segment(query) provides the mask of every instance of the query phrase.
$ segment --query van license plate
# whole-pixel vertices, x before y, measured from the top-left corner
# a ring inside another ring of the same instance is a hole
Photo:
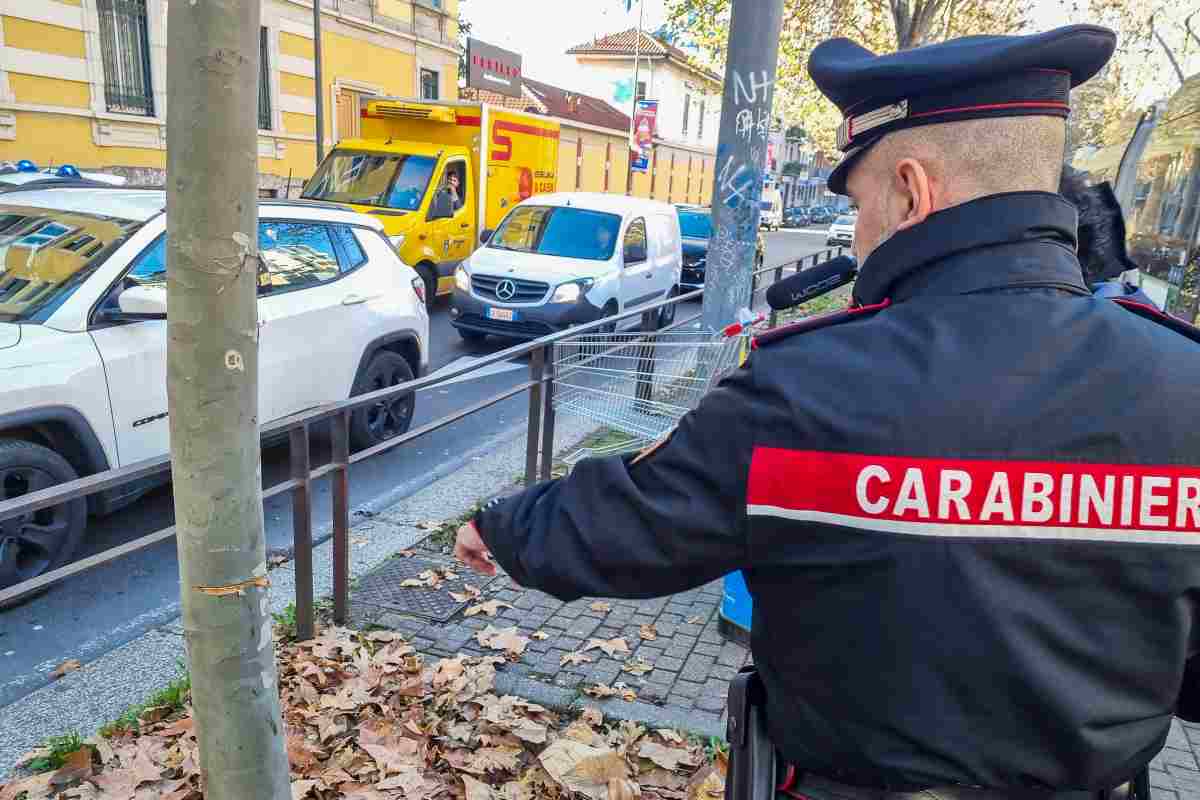
[[[486,315],[489,319],[512,322],[517,320],[517,313],[511,309],[490,308],[490,306],[487,310]]]

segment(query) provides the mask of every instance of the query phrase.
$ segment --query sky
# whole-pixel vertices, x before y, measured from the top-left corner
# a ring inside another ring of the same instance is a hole
[[[530,78],[566,88],[571,86],[570,77],[577,68],[574,58],[564,54],[568,48],[602,35],[635,27],[638,22],[638,2],[634,1],[631,13],[626,13],[624,0],[487,0],[464,0],[461,5],[463,15],[472,23],[472,35],[486,42],[522,54],[523,70]],[[653,31],[666,20],[664,0],[644,0],[645,29]]]
[[[566,88],[581,83],[573,79],[579,68],[572,57],[565,55],[567,48],[599,36],[633,27],[638,23],[639,0],[634,0],[632,10],[627,14],[623,0],[462,0],[462,13],[473,25],[472,35],[486,42],[522,54],[524,72],[531,78]],[[1063,0],[1035,0],[1030,18],[1030,27],[1037,32],[1072,22]],[[1148,103],[1178,86],[1160,52],[1146,54],[1155,65],[1159,80],[1151,81],[1138,99],[1139,103]],[[665,0],[640,0],[644,4],[645,28],[652,31],[666,21]],[[1184,55],[1184,69],[1189,75],[1200,68],[1200,48]]]

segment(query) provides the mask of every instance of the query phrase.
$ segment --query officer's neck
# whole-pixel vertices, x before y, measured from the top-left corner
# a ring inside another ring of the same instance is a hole
[[[1076,255],[1077,214],[1074,206],[1056,193],[1029,191],[986,196],[932,213],[924,222],[898,232],[877,247],[863,263],[854,291],[854,302],[868,305],[888,299],[897,303],[919,294],[962,294],[1013,285],[1046,285],[1085,295],[1087,291]],[[1018,253],[1037,253],[1037,258],[1017,258]]]

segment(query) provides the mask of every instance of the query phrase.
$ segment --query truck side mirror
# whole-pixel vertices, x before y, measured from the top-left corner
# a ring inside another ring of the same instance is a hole
[[[480,243],[485,244],[489,241],[495,231],[492,229],[484,229],[480,235]]]

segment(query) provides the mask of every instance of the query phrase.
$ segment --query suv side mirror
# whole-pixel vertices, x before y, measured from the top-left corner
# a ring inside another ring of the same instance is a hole
[[[453,216],[453,211],[452,200],[448,192],[444,191],[438,191],[432,200],[428,219],[432,220],[449,218]]]
[[[124,321],[132,321],[161,319],[165,320],[167,316],[167,294],[165,286],[135,286],[122,291],[117,299],[120,314],[110,315],[110,319]]]
[[[495,231],[492,229],[484,229],[480,235],[480,243],[485,244],[489,241]]]

